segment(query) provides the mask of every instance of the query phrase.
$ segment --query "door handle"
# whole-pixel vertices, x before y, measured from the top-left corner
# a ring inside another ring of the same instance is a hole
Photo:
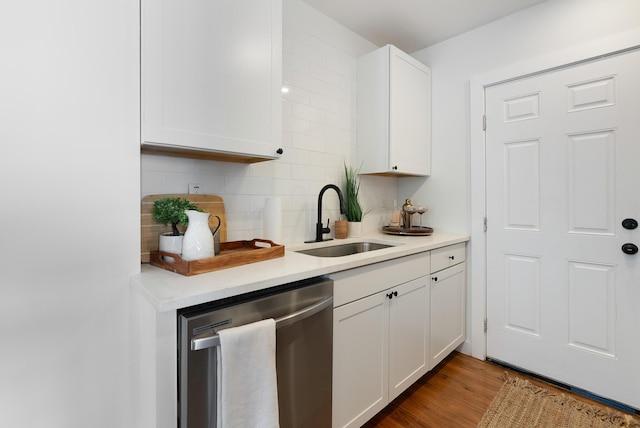
[[[276,329],[284,327],[309,317],[325,309],[333,304],[333,296],[302,309],[285,316],[275,319]],[[217,334],[208,337],[191,340],[191,350],[195,351],[215,347],[220,345],[219,335]]]
[[[632,218],[627,218],[623,220],[622,223],[623,228],[630,230],[636,229],[638,226],[638,221]]]
[[[624,243],[621,248],[624,253],[630,255],[632,255],[638,253],[638,246],[632,243]]]

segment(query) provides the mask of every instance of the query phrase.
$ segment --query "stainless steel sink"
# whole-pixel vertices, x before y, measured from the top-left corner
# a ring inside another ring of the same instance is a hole
[[[334,245],[306,250],[300,250],[295,252],[320,257],[338,257],[382,249],[392,247],[392,245],[370,242],[357,242],[353,243],[350,243]]]

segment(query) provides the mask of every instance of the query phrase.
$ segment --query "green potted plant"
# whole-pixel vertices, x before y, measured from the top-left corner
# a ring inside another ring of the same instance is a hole
[[[188,227],[188,218],[185,211],[190,210],[203,211],[198,206],[183,198],[175,197],[166,197],[155,201],[152,210],[152,216],[155,221],[166,225],[171,224],[172,231],[160,234],[159,239],[159,250],[175,254],[181,254],[183,235],[178,228],[178,225]]]
[[[363,211],[359,201],[359,194],[360,182],[358,178],[359,168],[348,167],[345,163],[344,167],[345,175],[345,201],[347,210],[346,215],[348,223],[348,235],[351,237],[360,237],[362,233],[362,228],[361,223],[363,215]]]

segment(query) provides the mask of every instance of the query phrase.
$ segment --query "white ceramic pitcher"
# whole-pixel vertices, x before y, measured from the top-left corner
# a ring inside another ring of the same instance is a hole
[[[187,260],[194,260],[214,257],[214,238],[209,226],[209,218],[211,214],[209,213],[192,210],[186,210],[185,212],[189,219],[187,229],[184,235],[182,247],[182,259]]]

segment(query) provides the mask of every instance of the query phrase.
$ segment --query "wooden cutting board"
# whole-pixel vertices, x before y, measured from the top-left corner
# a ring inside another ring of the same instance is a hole
[[[158,223],[153,219],[152,214],[153,204],[155,200],[167,197],[174,197],[185,198],[199,207],[204,211],[218,216],[221,220],[220,235],[220,242],[227,242],[227,230],[226,217],[223,199],[219,196],[214,195],[196,194],[161,194],[159,195],[148,195],[143,198],[141,204],[141,263],[150,263],[150,251],[158,251],[158,237],[160,233],[171,231],[171,226]],[[209,225],[212,229],[217,226],[217,219],[211,215],[209,221]],[[183,233],[185,228],[179,226],[179,228]]]

